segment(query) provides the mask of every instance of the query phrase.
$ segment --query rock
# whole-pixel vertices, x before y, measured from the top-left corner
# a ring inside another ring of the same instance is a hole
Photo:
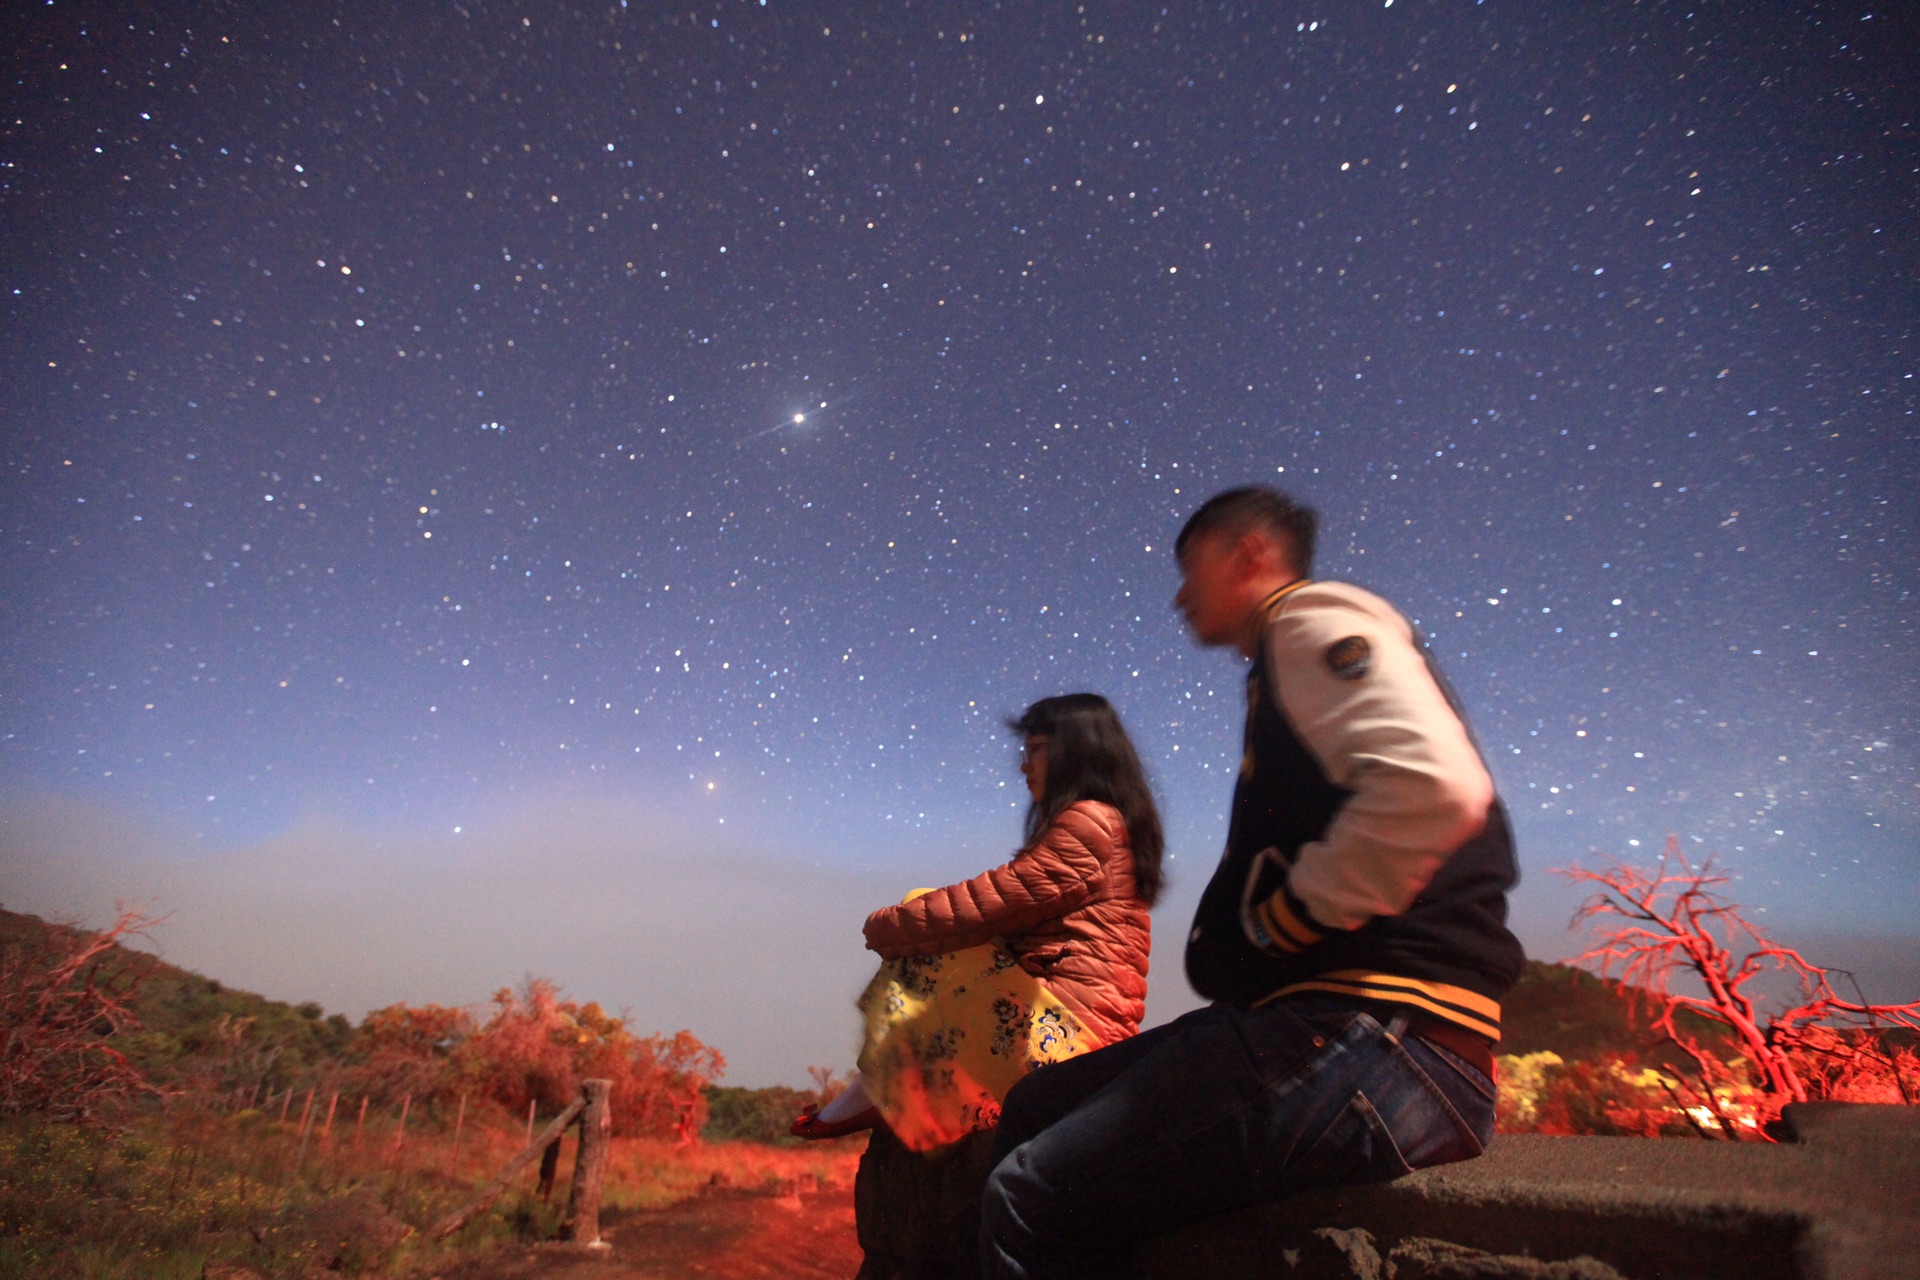
[[[1585,1255],[1564,1261],[1549,1261],[1518,1255],[1498,1255],[1437,1239],[1414,1237],[1400,1241],[1387,1257],[1393,1280],[1626,1280],[1615,1268]]]
[[[1370,1233],[1364,1229],[1319,1228],[1310,1232],[1299,1248],[1283,1248],[1281,1255],[1283,1265],[1277,1273],[1292,1280],[1397,1280],[1390,1269],[1383,1269],[1382,1260]]]

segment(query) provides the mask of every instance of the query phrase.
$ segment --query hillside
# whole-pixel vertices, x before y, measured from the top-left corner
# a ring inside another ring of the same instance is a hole
[[[245,1053],[260,1069],[274,1068],[281,1074],[298,1073],[339,1057],[353,1040],[355,1029],[344,1015],[327,1016],[317,1003],[291,1005],[230,986],[168,963],[149,953],[117,946],[94,968],[96,979],[133,990],[130,1005],[141,1025],[117,1044],[147,1076],[164,1084],[188,1073],[204,1058],[226,1058],[232,1029],[245,1024]],[[80,931],[27,914],[0,909],[0,955],[28,963],[66,951]]]
[[[1659,1006],[1646,992],[1566,964],[1529,961],[1520,979],[1502,1005],[1503,1038],[1497,1050],[1502,1054],[1521,1055],[1549,1050],[1568,1060],[1593,1060],[1604,1054],[1617,1054],[1654,1062],[1685,1063],[1686,1059],[1664,1041],[1664,1036],[1652,1025]],[[1709,1045],[1724,1042],[1724,1029],[1704,1018],[1686,1014],[1680,1025]]]

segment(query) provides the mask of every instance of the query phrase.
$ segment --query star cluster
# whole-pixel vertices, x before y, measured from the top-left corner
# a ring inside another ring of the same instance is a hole
[[[0,152],[6,381],[0,766],[10,797],[59,796],[188,830],[212,847],[262,839],[318,813],[386,829],[470,836],[543,788],[645,796],[780,856],[863,867],[937,854],[956,877],[1011,848],[1024,798],[1001,720],[1039,695],[1088,687],[1115,698],[1148,758],[1170,820],[1178,905],[1197,892],[1222,838],[1241,709],[1238,664],[1190,647],[1170,609],[1173,533],[1209,492],[1244,481],[1281,484],[1324,511],[1320,573],[1376,588],[1414,617],[1460,692],[1519,829],[1537,932],[1539,872],[1589,853],[1652,857],[1670,834],[1724,859],[1741,898],[1799,925],[1912,933],[1920,814],[1915,593],[1914,16],[1846,5],[1719,9],[1670,3],[1111,6],[817,6],[782,3],[144,7],[60,2],[19,14]]]

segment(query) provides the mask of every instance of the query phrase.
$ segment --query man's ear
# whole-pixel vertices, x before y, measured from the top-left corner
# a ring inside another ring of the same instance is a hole
[[[1287,573],[1287,557],[1284,550],[1271,535],[1257,529],[1245,532],[1236,541],[1234,549],[1236,573],[1243,579],[1268,577]]]

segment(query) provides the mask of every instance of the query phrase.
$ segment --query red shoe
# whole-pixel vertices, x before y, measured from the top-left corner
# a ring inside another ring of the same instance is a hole
[[[793,1122],[789,1131],[794,1136],[810,1140],[831,1139],[869,1130],[880,1122],[881,1117],[876,1107],[870,1106],[850,1117],[837,1121],[824,1121],[818,1117],[819,1105],[809,1104]]]

